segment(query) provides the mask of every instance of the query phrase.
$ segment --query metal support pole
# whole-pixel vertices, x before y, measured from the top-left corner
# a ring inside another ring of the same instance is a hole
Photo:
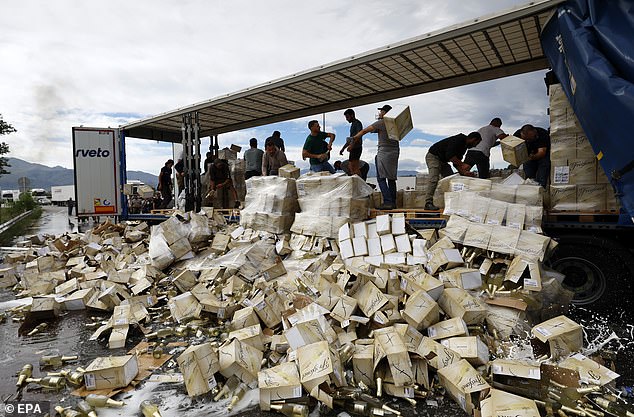
[[[194,181],[193,195],[194,199],[194,208],[196,212],[200,211],[202,203],[202,196],[201,171],[200,167],[201,161],[201,141],[199,137],[200,126],[199,123],[199,116],[198,112],[195,112],[193,129],[194,133],[194,141],[193,145],[194,151],[193,168],[192,173]]]

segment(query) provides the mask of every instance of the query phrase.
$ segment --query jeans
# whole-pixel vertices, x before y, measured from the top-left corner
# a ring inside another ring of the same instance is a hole
[[[310,167],[310,171],[315,172],[321,172],[326,171],[332,173],[330,174],[335,174],[335,169],[329,162],[325,161],[324,162],[317,164],[311,164]]]
[[[426,155],[426,163],[429,174],[426,192],[425,201],[426,204],[432,204],[434,194],[441,176],[444,177],[452,175],[453,171],[449,164],[440,160],[437,156],[428,152]]]
[[[377,176],[377,181],[381,192],[383,197],[383,202],[384,206],[391,206],[392,208],[396,208],[396,201],[397,193],[396,184],[396,180],[387,180],[383,178]]]
[[[523,167],[526,177],[533,179],[539,183],[542,187],[546,188],[548,180],[550,173],[550,161],[549,157],[547,157],[537,160],[530,160],[524,163]]]
[[[483,152],[476,150],[468,150],[464,160],[464,162],[472,167],[477,165],[478,177],[482,179],[488,179],[490,176],[490,163],[489,158]]]

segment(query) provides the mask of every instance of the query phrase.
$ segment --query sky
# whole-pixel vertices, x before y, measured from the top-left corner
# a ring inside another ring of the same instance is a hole
[[[337,0],[304,1],[188,0],[83,1],[3,0],[0,24],[0,115],[18,131],[0,139],[10,145],[10,156],[46,165],[72,168],[72,126],[114,127],[249,87],[482,16],[525,4],[526,0],[407,0],[342,2]],[[399,169],[426,172],[425,155],[430,145],[438,140],[461,132],[466,134],[488,124],[493,117],[502,117],[504,130],[510,134],[526,123],[547,127],[547,97],[543,79],[545,70],[532,73],[399,99],[386,103],[410,106],[414,128],[401,143]],[[305,169],[309,165],[300,159],[302,145],[308,133],[307,122],[312,119],[324,120],[320,115],[219,135],[220,148],[234,144],[247,148],[250,137],[259,139],[260,147],[273,130],[280,130],[286,143],[288,159]],[[129,140],[126,147],[128,169],[156,173],[173,152],[170,145],[144,140]],[[334,161],[350,129],[342,110],[325,114],[325,130],[336,133]],[[358,119],[366,126],[373,122],[381,103],[355,108]],[[365,135],[363,160],[373,161],[377,142],[376,134]],[[506,167],[498,147],[492,151],[492,167]],[[209,138],[202,139],[203,152],[209,147]]]

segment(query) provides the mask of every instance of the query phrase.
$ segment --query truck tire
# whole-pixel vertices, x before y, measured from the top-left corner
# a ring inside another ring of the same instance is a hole
[[[560,243],[549,262],[551,267],[567,276],[562,285],[575,293],[573,304],[590,308],[597,311],[606,311],[619,307],[630,310],[632,290],[632,280],[634,276],[631,253],[617,242],[610,239],[591,236],[576,236],[562,236],[556,239]]]

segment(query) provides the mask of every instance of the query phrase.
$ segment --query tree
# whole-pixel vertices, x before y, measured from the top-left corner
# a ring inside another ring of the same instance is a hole
[[[3,120],[1,113],[0,116],[0,135],[5,135],[16,132],[16,130],[11,124],[7,123]],[[0,156],[0,176],[4,174],[10,173],[5,168],[10,166],[6,157]],[[0,142],[0,155],[4,155],[9,153],[9,145],[4,142]]]

